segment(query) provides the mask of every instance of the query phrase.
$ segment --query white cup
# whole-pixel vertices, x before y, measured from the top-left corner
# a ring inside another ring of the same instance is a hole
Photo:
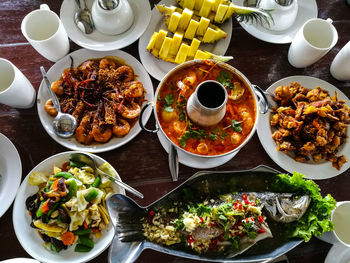
[[[332,24],[333,21],[330,19],[325,20],[317,18],[307,20],[304,24],[300,29],[294,38],[290,46],[288,54],[288,60],[291,65],[297,68],[302,68],[310,65],[314,63],[327,54],[330,49],[334,47],[337,42],[338,38],[338,34],[335,28]]]
[[[33,11],[26,15],[22,22],[21,27],[22,33],[35,50],[47,59],[51,61],[55,62],[66,55],[69,51],[69,42],[67,34],[62,23],[57,14],[50,10],[46,4],[42,4],[38,10]]]
[[[338,53],[331,64],[330,71],[333,77],[339,80],[343,81],[350,80],[350,40]]]
[[[0,57],[0,103],[1,103],[17,108],[31,108],[35,101],[36,93],[33,87],[29,81],[18,68],[9,61]]]
[[[329,232],[327,232],[320,237],[317,237],[320,239],[324,241],[332,244],[336,244],[340,243],[344,245],[345,246],[350,247],[350,220],[349,222],[350,214],[350,201],[345,201],[341,202],[337,202],[336,208],[332,211],[331,216],[331,220],[334,224],[334,230]]]

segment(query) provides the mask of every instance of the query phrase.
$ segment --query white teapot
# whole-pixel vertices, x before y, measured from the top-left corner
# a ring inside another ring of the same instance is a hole
[[[297,0],[259,0],[258,3],[258,7],[262,8],[266,10],[270,10],[272,18],[273,16],[274,23],[270,23],[271,26],[265,25],[266,28],[275,31],[282,31],[287,29],[292,26],[295,21],[297,15],[298,9],[298,5]]]
[[[126,31],[130,28],[133,23],[134,19],[134,15],[129,3],[127,0],[95,0],[92,7],[92,16],[96,29],[102,33],[109,35],[115,35],[120,34]]]

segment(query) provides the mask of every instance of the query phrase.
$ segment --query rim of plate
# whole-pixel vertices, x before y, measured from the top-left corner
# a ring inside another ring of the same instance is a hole
[[[316,0],[306,0],[304,1],[298,1],[298,11],[296,19],[294,24],[289,28],[285,30],[281,31],[275,31],[269,30],[262,26],[251,23],[239,22],[239,23],[248,33],[256,38],[266,42],[278,44],[282,44],[291,43],[294,37],[298,31],[306,21],[312,18],[317,18],[318,14],[318,9],[317,5]],[[238,3],[239,5],[243,5],[243,0],[235,0],[234,2]]]
[[[146,91],[145,98],[146,101],[154,101],[154,96],[153,85],[149,75],[140,62],[133,56],[121,50],[105,51],[96,51],[85,49],[79,49],[69,54],[54,64],[47,72],[47,76],[51,82],[58,80],[64,70],[70,66],[70,57],[73,57],[74,65],[77,66],[85,60],[93,58],[100,58],[106,56],[114,56],[126,62],[125,63],[133,68],[135,73],[138,77],[137,80],[141,81]],[[37,98],[37,108],[40,121],[45,130],[56,142],[65,147],[72,150],[85,151],[93,153],[98,153],[112,150],[122,146],[136,137],[141,131],[138,120],[126,136],[120,138],[113,136],[112,139],[105,143],[101,144],[94,143],[90,145],[84,145],[80,143],[73,137],[66,139],[60,137],[55,134],[52,125],[53,118],[46,113],[43,107],[46,101],[50,97],[43,81],[43,79],[39,87]],[[151,110],[147,110],[143,119],[143,123],[146,124],[152,114]]]
[[[2,173],[2,177],[0,180],[0,189],[3,189],[0,193],[0,218],[5,214],[15,198],[16,194],[21,182],[22,174],[22,168],[21,159],[17,150],[15,146],[10,139],[5,136],[4,134],[0,133],[0,144],[2,149],[4,150],[6,149],[6,154],[4,155],[0,154],[0,158],[3,159],[6,163],[4,166],[6,171],[11,170],[11,177],[7,171],[5,176]],[[1,152],[5,153],[5,151]]]
[[[138,48],[139,54],[141,61],[145,68],[151,76],[160,81],[170,70],[177,66],[177,64],[164,61],[155,57],[150,53],[146,49],[151,36],[157,30],[164,29],[169,31],[166,27],[164,23],[164,16],[158,12],[157,8],[155,6],[151,12],[151,19],[149,23],[147,28],[139,40]],[[214,44],[201,44],[200,47],[204,45],[204,49],[209,51],[218,55],[224,55],[228,49],[231,40],[232,32],[232,18],[231,17],[219,27],[228,34],[226,38],[220,40]],[[176,0],[163,0],[156,4],[163,5],[177,5]]]
[[[113,240],[114,234],[114,229],[111,223],[108,227],[108,231],[104,232],[101,238],[95,245],[96,251],[93,250],[87,253],[80,253],[74,252],[74,248],[72,247],[58,253],[51,252],[42,247],[43,241],[35,231],[35,229],[30,227],[30,219],[26,212],[25,201],[28,196],[37,192],[37,186],[30,186],[28,183],[29,175],[35,171],[46,171],[50,168],[45,169],[40,167],[50,166],[51,171],[54,164],[58,164],[58,160],[63,159],[68,160],[69,155],[77,151],[66,151],[51,156],[42,161],[38,164],[27,174],[18,191],[15,201],[13,211],[13,224],[16,236],[21,245],[28,254],[41,262],[63,263],[75,263],[86,262],[96,257],[106,250]],[[115,193],[125,194],[125,190],[117,185],[113,184],[112,183]],[[106,163],[106,160],[94,154],[91,154],[98,164]],[[42,255],[43,251],[48,253],[47,256],[52,256],[52,259]],[[113,170],[118,175],[118,179],[121,179],[113,166],[111,165]],[[34,249],[39,247],[43,250],[38,251]],[[73,257],[66,258],[72,253]],[[31,246],[29,243],[35,244]],[[77,254],[78,258],[75,257]]]
[[[318,164],[311,161],[305,163],[297,162],[291,157],[277,150],[275,141],[272,138],[272,128],[270,125],[270,119],[271,113],[270,109],[266,115],[261,114],[261,118],[257,128],[258,137],[264,149],[271,159],[282,168],[290,173],[294,171],[305,174],[306,178],[310,179],[319,180],[331,178],[345,172],[350,166],[350,161],[346,162],[339,170],[333,167],[330,161],[321,160]],[[281,79],[270,85],[266,92],[272,94],[277,87],[281,85],[288,85],[292,82],[297,82],[308,89],[313,89],[317,86],[329,91],[331,97],[335,90],[336,91],[339,99],[344,100],[346,104],[350,106],[350,99],[341,91],[333,85],[321,79],[309,76],[299,75],[291,76]],[[350,156],[350,142],[345,142],[339,149],[338,156],[343,154],[349,158]],[[350,129],[348,126],[347,131],[347,135],[350,136]]]
[[[145,31],[151,18],[151,7],[149,1],[145,0],[129,0],[130,5],[134,13],[134,22],[130,29],[121,34],[113,36],[109,36],[99,32],[96,29],[91,35],[87,35],[80,31],[75,24],[74,19],[74,14],[77,9],[77,7],[73,0],[64,0],[61,6],[60,13],[60,18],[69,38],[78,45],[92,50],[101,51],[109,51],[126,47],[136,41]],[[91,12],[93,0],[87,0],[87,5]]]

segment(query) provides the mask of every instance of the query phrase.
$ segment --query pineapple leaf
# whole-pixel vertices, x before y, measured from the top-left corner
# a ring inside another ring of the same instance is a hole
[[[250,22],[254,23],[254,22],[260,25],[264,25],[264,21],[269,27],[272,21],[273,24],[274,22],[271,13],[272,10],[263,9],[259,8],[248,7],[240,6],[235,6],[235,15],[238,22],[246,22],[244,23]]]

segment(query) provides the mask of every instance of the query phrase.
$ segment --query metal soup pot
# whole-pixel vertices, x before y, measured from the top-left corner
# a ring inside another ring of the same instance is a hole
[[[166,75],[160,82],[155,93],[154,102],[150,102],[146,103],[141,112],[139,120],[140,127],[144,130],[151,133],[156,133],[160,131],[169,142],[178,149],[192,156],[204,158],[215,158],[220,157],[231,154],[236,153],[248,142],[253,135],[256,129],[259,118],[259,112],[265,114],[268,110],[268,101],[263,90],[261,90],[258,86],[251,84],[249,80],[239,71],[237,69],[226,63],[209,60],[193,60],[184,63],[177,66],[166,74]],[[163,86],[168,80],[170,78],[182,69],[190,67],[194,65],[199,65],[208,63],[208,61],[212,61],[213,63],[217,63],[217,66],[230,72],[237,76],[250,90],[253,95],[256,115],[253,128],[249,134],[245,139],[239,146],[232,150],[228,152],[222,154],[214,155],[203,155],[192,153],[184,149],[173,142],[166,134],[162,128],[160,124],[156,106],[158,95]],[[153,130],[146,128],[142,121],[142,116],[146,110],[150,105],[153,109],[156,121],[156,128]]]

